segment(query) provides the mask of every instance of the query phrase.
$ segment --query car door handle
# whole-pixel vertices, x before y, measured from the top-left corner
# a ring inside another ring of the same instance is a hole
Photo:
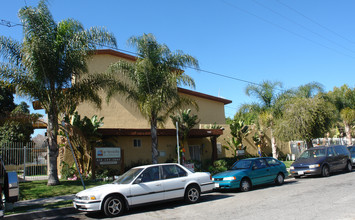
[[[156,184],[156,186],[161,186],[161,184]]]
[[[186,180],[182,180],[182,182],[186,182]]]

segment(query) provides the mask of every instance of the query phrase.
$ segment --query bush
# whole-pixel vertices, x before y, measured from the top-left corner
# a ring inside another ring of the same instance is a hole
[[[72,178],[74,175],[78,175],[78,173],[76,169],[74,168],[74,164],[71,166],[67,163],[63,161],[62,163],[61,178],[67,180],[68,178]]]

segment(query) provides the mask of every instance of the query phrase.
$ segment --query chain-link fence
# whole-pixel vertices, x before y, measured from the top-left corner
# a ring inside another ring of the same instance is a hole
[[[0,145],[0,153],[4,162],[5,167],[7,171],[17,171],[20,181],[37,180],[41,180],[48,179],[48,150],[46,145],[36,146],[34,142],[24,143],[17,143],[11,142]]]

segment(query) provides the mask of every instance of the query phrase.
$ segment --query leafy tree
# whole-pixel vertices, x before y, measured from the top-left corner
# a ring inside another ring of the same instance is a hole
[[[118,93],[125,94],[128,100],[134,102],[138,107],[142,115],[147,119],[150,124],[151,129],[152,149],[152,163],[158,163],[158,149],[157,126],[158,122],[163,123],[170,114],[175,110],[180,108],[185,104],[190,104],[194,103],[190,100],[179,96],[177,90],[177,86],[182,85],[193,87],[195,86],[193,79],[187,75],[181,70],[187,66],[191,66],[198,67],[198,62],[195,58],[180,51],[172,52],[166,45],[158,43],[152,34],[143,34],[143,36],[137,37],[131,37],[128,42],[137,49],[138,56],[137,61],[133,63],[122,60],[110,66],[108,74],[112,80],[107,81],[107,96],[108,100],[114,95]]]
[[[331,102],[335,105],[338,111],[340,119],[343,123],[345,130],[346,135],[348,140],[348,144],[352,146],[352,137],[351,132],[352,134],[352,129],[355,125],[355,89],[349,87],[345,84],[339,88],[335,87],[332,91],[328,92],[327,96]]]
[[[55,185],[59,184],[57,168],[58,145],[57,147],[58,124],[59,114],[64,112],[68,100],[78,103],[85,100],[88,100],[94,103],[99,107],[101,103],[98,93],[100,82],[94,82],[91,77],[87,74],[87,60],[93,53],[96,49],[98,45],[109,45],[116,46],[116,41],[112,34],[107,32],[104,28],[93,27],[87,30],[83,26],[80,22],[72,19],[63,20],[58,23],[55,22],[46,4],[46,0],[41,0],[36,7],[23,7],[19,12],[19,16],[22,22],[24,39],[20,42],[4,36],[0,36],[0,55],[9,63],[0,63],[0,70],[1,78],[15,86],[19,94],[26,95],[32,100],[38,100],[48,115],[48,125],[47,129],[49,149],[49,172],[48,185]]]
[[[11,113],[14,108],[15,110],[16,105],[14,102],[13,92],[12,91],[13,89],[9,86],[7,86],[4,82],[0,81],[0,125],[2,125],[6,119],[7,116]]]
[[[286,141],[297,140],[305,140],[308,148],[313,146],[312,139],[316,138],[323,137],[330,128],[334,119],[335,110],[333,105],[321,97],[317,96],[313,98],[296,97],[289,101],[286,105],[283,115],[279,120],[276,127],[275,135],[282,140]]]
[[[276,158],[278,157],[276,143],[274,135],[273,136],[274,130],[275,120],[280,117],[282,106],[284,106],[279,103],[283,103],[282,100],[284,100],[286,96],[281,92],[277,92],[282,86],[281,82],[276,82],[264,81],[259,85],[251,85],[247,86],[246,91],[247,96],[253,96],[259,100],[259,102],[248,106],[245,106],[252,112],[257,112],[258,117],[258,121],[263,124],[263,127],[270,128],[271,134],[271,145],[273,157]]]
[[[175,127],[176,127],[176,122],[178,123],[179,139],[180,139],[182,148],[179,150],[182,150],[186,147],[188,146],[187,139],[188,139],[188,135],[190,131],[193,127],[199,123],[198,116],[193,114],[191,116],[191,109],[186,109],[188,110],[180,110],[178,115],[171,115],[170,117]]]
[[[11,142],[15,142],[26,143],[31,141],[31,136],[34,131],[32,124],[41,116],[38,114],[30,114],[29,107],[25,102],[21,102],[10,114],[0,128],[0,144]]]

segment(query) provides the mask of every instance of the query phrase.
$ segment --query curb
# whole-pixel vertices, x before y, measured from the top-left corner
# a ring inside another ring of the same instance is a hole
[[[29,220],[34,219],[38,219],[46,217],[57,217],[66,215],[71,214],[78,213],[78,211],[73,207],[67,207],[65,208],[53,209],[49,210],[45,210],[30,212],[23,213],[10,215],[4,216],[4,219],[9,220],[27,219]]]

